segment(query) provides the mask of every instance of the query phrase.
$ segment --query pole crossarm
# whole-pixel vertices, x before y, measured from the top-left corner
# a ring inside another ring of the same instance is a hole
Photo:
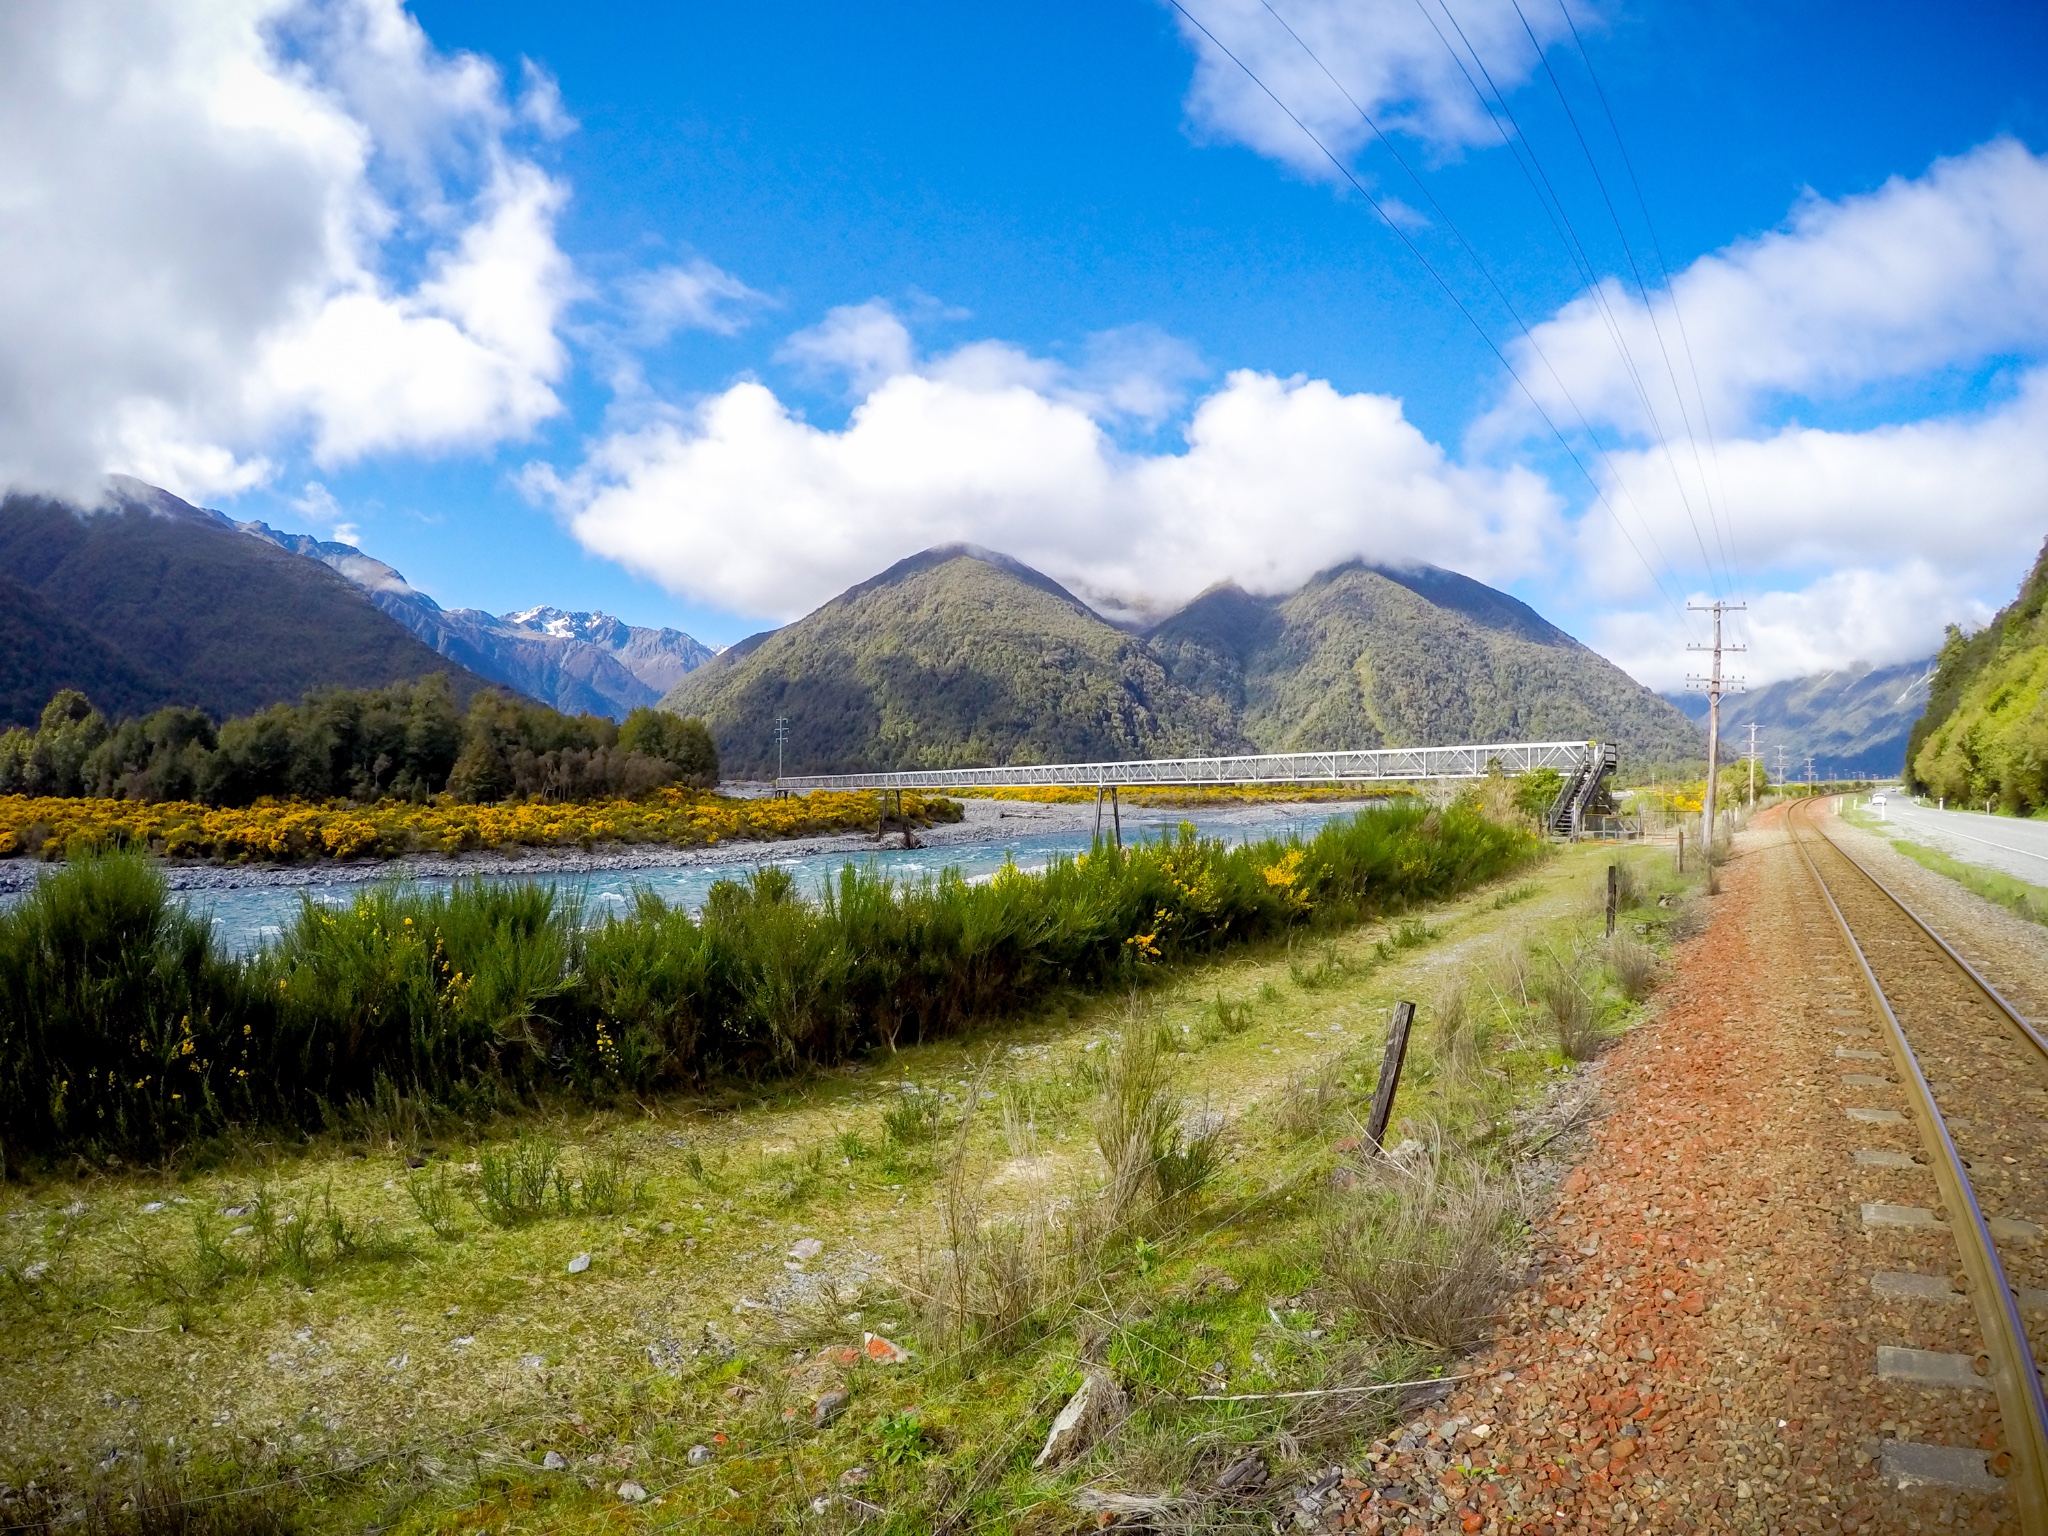
[[[921,769],[877,773],[793,775],[778,780],[779,787],[791,790],[959,789],[1043,786],[1078,787],[1361,783],[1484,777],[1494,768],[1511,775],[1550,767],[1566,774],[1599,760],[1603,749],[1595,742],[1490,743],[1489,744],[975,768]]]

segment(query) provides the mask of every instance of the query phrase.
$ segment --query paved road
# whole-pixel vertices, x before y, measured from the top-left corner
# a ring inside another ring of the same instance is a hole
[[[1994,868],[2036,885],[2048,886],[2048,822],[2016,819],[1962,811],[1943,811],[1916,805],[1902,795],[1892,794],[1883,810],[1888,821],[1907,839],[1937,849],[1966,862]]]

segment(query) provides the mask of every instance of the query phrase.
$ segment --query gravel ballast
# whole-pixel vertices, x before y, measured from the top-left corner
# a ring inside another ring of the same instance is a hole
[[[1937,1205],[1932,1177],[1913,1161],[1913,1126],[1850,1119],[1847,1109],[1875,1102],[1871,1089],[1844,1086],[1837,1049],[1879,1046],[1851,959],[1780,824],[1769,815],[1739,839],[1705,933],[1683,946],[1657,1015],[1610,1052],[1598,1071],[1605,1112],[1531,1235],[1530,1284],[1508,1303],[1494,1343],[1460,1368],[1475,1377],[1370,1449],[1298,1524],[1375,1532],[1739,1531],[1755,1533],[2017,1529],[2002,1492],[1986,1491],[2000,1432],[1991,1394],[1879,1379],[1880,1347],[1973,1355],[1979,1348],[1969,1308],[1931,1299],[1920,1286],[1873,1287],[1877,1273],[1949,1274],[1957,1263],[1945,1228],[1865,1228],[1863,1204]],[[1927,1481],[1922,1472],[1946,1465],[1974,1488]],[[1859,1162],[1855,1153],[1873,1149],[1905,1156]]]

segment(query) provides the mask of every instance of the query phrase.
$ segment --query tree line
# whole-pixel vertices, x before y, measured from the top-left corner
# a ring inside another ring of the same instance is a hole
[[[222,807],[249,805],[264,797],[370,802],[390,798],[423,801],[444,793],[469,804],[535,797],[562,800],[635,796],[666,784],[715,786],[719,772],[716,748],[703,722],[642,707],[621,723],[597,715],[572,716],[497,691],[481,691],[461,710],[441,673],[420,680],[361,690],[333,688],[220,724],[196,708],[173,706],[113,723],[76,689],[54,696],[34,730],[17,728],[0,735],[0,794],[195,802]]]

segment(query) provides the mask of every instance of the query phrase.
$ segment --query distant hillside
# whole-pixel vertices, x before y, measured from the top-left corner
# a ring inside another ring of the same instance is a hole
[[[219,717],[248,713],[323,686],[369,687],[445,671],[464,700],[483,682],[421,644],[372,606],[362,591],[329,569],[247,537],[226,519],[133,480],[116,479],[113,505],[87,514],[51,499],[17,495],[0,500],[0,570],[42,606],[0,596],[11,626],[36,632],[35,642],[13,658],[4,693],[10,720],[30,724],[51,692],[72,677],[94,677],[97,685],[79,684],[97,703],[120,714],[174,703],[198,706]]]
[[[282,532],[258,521],[234,524],[243,532],[330,568],[362,588],[375,605],[433,650],[483,677],[572,714],[590,713],[622,719],[634,708],[652,705],[685,675],[715,653],[680,630],[629,626],[609,615],[541,607],[501,617],[476,609],[446,609],[411,585],[396,569],[348,544]]]
[[[2048,543],[2012,602],[1983,629],[1968,637],[1951,624],[1930,685],[1927,711],[1913,730],[1908,749],[1909,777],[1922,791],[1972,804],[1994,799],[2000,809],[2028,815],[2048,805]]]
[[[1432,567],[1400,571],[1351,563],[1320,574],[1292,595],[1261,599],[1230,585],[1213,589],[1151,631],[1147,638],[1173,680],[1223,703],[1248,740],[1265,751],[1497,741],[1599,739],[1615,741],[1634,762],[1680,762],[1703,755],[1699,733],[1671,706],[1519,601],[1469,578]]]
[[[1775,774],[1782,745],[1788,773],[1801,775],[1809,755],[1832,776],[1887,777],[1903,771],[1910,732],[1926,706],[1934,658],[1885,668],[1857,665],[1827,673],[1783,681],[1724,698],[1722,707],[1723,751],[1729,757],[1747,749],[1749,723],[1757,724],[1757,740],[1766,766]],[[1667,695],[1674,705],[1703,725],[1708,709],[1704,693]]]
[[[780,715],[791,720],[787,772],[882,770],[893,767],[1125,758],[1229,750],[1239,742],[1223,708],[1171,682],[1143,640],[1113,627],[1048,578],[1000,555],[964,545],[920,553],[846,592],[796,623],[737,645],[684,678],[662,706],[707,720],[728,774],[748,776],[775,772],[774,723]]]
[[[0,575],[0,728],[35,725],[45,704],[62,688],[79,689],[113,714],[134,714],[148,711],[158,700],[158,686],[97,636],[69,620],[36,592]]]
[[[1114,627],[1044,575],[989,551],[954,545],[908,559],[784,629],[748,638],[685,679],[662,703],[708,720],[730,772],[772,774],[774,719],[790,718],[789,772],[866,769],[1525,739],[1614,739],[1636,761],[1678,762],[1702,755],[1698,733],[1677,711],[1516,600],[1452,572],[1340,566],[1287,597],[1257,598],[1233,586],[1216,588],[1143,636]]]

